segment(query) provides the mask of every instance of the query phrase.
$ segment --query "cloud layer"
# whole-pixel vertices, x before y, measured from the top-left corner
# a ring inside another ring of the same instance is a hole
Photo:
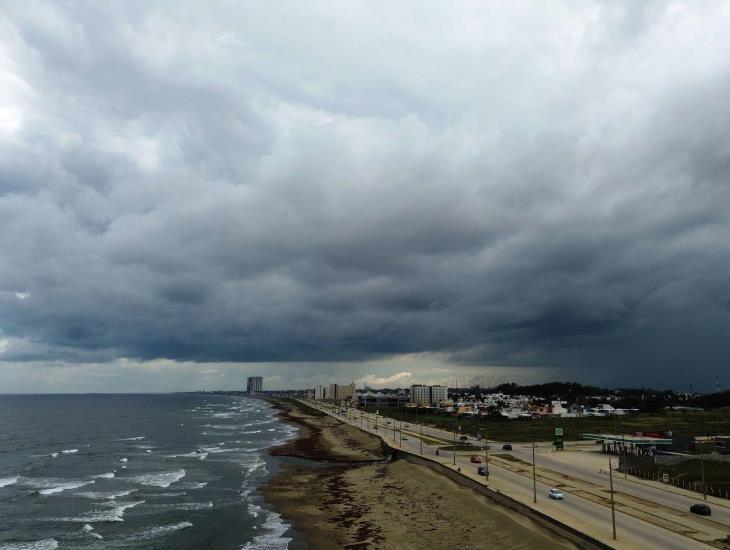
[[[632,3],[398,4],[153,4],[81,2],[5,5],[0,28],[0,359],[15,363],[111,364],[123,357],[136,361],[278,363],[378,361],[406,354],[439,354],[444,364],[569,369],[588,380],[684,387],[690,376],[711,382],[730,353],[730,47],[726,39],[730,10],[726,3]],[[386,379],[398,370],[368,375]]]

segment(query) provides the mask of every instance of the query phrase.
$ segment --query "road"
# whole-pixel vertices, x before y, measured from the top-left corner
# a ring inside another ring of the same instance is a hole
[[[501,442],[490,441],[489,475],[488,486],[617,548],[643,548],[680,549],[717,547],[730,548],[722,543],[730,532],[730,506],[719,499],[710,498],[713,514],[710,519],[689,513],[689,505],[702,500],[688,491],[629,477],[625,480],[622,473],[613,472],[617,540],[613,540],[612,535],[607,455],[593,452],[584,453],[567,451],[555,452],[549,444],[539,444],[536,448],[536,470],[537,504],[533,503],[532,445],[513,444],[513,451],[503,451]],[[478,465],[470,462],[471,455],[477,455],[485,462],[485,453],[473,437],[468,440],[475,445],[475,450],[465,452],[437,451],[439,447],[452,442],[455,434],[440,429],[391,420],[357,410],[349,410],[344,416],[335,409],[315,404],[322,411],[379,436],[392,446],[458,468],[463,475],[486,482],[475,473]],[[554,501],[546,498],[551,487],[562,489],[566,500]]]

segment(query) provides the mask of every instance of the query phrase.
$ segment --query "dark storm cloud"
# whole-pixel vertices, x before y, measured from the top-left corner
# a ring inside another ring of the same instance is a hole
[[[573,4],[462,7],[326,6],[199,6],[92,3],[7,6],[0,20],[0,355],[6,361],[110,362],[117,359],[250,362],[361,361],[402,354],[437,352],[457,364],[570,368],[588,378],[623,384],[628,372],[641,383],[684,385],[687,369],[711,378],[730,351],[730,131],[730,49],[724,39],[729,7],[657,2],[640,6]]]

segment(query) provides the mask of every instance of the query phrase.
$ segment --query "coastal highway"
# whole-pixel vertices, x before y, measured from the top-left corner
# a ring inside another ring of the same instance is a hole
[[[730,531],[730,507],[718,499],[711,499],[713,517],[705,518],[689,513],[689,506],[702,498],[690,492],[656,483],[628,478],[617,472],[613,474],[616,515],[617,540],[612,539],[609,483],[607,456],[596,452],[555,452],[548,444],[540,444],[536,451],[537,504],[533,504],[532,445],[513,444],[513,452],[501,451],[502,443],[491,441],[490,446],[490,487],[555,518],[616,548],[706,548],[710,545],[720,548],[730,548],[724,541]],[[453,432],[421,426],[412,422],[402,423],[377,416],[377,433],[375,415],[353,410],[342,416],[336,410],[316,404],[317,408],[341,420],[378,435],[393,447],[440,462],[484,483],[484,478],[476,475],[477,464],[470,463],[470,455],[477,454],[485,461],[484,451],[475,445],[475,451],[457,452],[455,466],[453,451],[441,451],[436,455],[437,448],[452,443]],[[546,496],[551,487],[559,487],[565,494],[565,501],[551,501]],[[405,440],[401,441],[401,429]]]

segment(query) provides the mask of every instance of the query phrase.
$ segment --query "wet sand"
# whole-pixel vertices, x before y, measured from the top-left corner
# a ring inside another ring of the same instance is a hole
[[[272,455],[299,457],[295,464],[285,464],[280,472],[261,489],[265,499],[302,535],[309,549],[411,549],[457,547],[461,549],[508,548],[527,549],[574,548],[570,543],[561,540],[540,526],[489,501],[486,497],[459,485],[428,468],[404,460],[384,461],[385,449],[379,439],[310,408],[286,400],[272,401],[279,408],[282,419],[296,424],[300,429],[299,438],[273,450]]]

